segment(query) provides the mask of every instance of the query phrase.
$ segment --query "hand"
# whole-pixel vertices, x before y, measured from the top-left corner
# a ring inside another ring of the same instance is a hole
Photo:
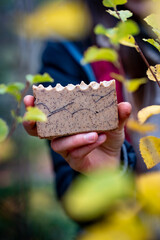
[[[131,112],[131,106],[128,102],[123,102],[118,105],[119,119],[119,125],[118,129],[104,133],[99,134],[95,132],[86,133],[65,137],[55,139],[51,141],[51,146],[53,150],[62,155],[72,168],[77,171],[84,173],[100,168],[107,167],[118,167],[120,163],[120,155],[121,147],[123,143],[124,139],[124,126]],[[37,132],[36,123],[33,121],[24,121],[23,125],[28,134],[32,136],[37,136]],[[24,98],[24,103],[26,107],[30,106],[34,106],[34,96],[29,95]]]
[[[124,135],[124,126],[131,112],[131,105],[127,102],[123,102],[119,104],[118,103],[119,123],[118,129],[104,133],[99,134],[95,132],[85,133],[75,135],[66,137],[58,138],[51,141],[51,146],[54,151],[62,155],[63,157],[73,169],[82,173],[86,173],[94,170],[106,167],[118,167],[120,164],[120,157],[121,147],[124,141],[125,136]]]

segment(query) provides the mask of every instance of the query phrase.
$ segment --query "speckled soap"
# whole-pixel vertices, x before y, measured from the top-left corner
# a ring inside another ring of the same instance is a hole
[[[37,129],[39,138],[44,138],[51,139],[57,137],[75,134],[85,132],[96,131],[98,132],[112,130],[118,128],[118,116],[117,99],[115,87],[115,80],[110,81],[104,81],[99,84],[95,82],[91,82],[88,86],[83,82],[79,85],[74,85],[70,84],[64,87],[58,84],[53,88],[50,86],[44,89],[43,85],[33,86],[33,92],[35,99],[35,105],[45,113],[47,117],[47,122],[37,122]]]

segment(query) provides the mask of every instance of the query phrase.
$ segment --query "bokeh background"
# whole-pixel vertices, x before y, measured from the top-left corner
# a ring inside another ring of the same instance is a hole
[[[67,217],[56,198],[54,188],[54,175],[52,169],[51,161],[46,141],[27,135],[20,123],[10,139],[4,144],[0,144],[0,240],[36,239],[39,240],[43,239],[48,240],[61,240],[74,239],[77,226]],[[6,84],[14,82],[20,82],[24,83],[26,74],[35,74],[39,71],[41,54],[42,54],[45,42],[45,39],[33,38],[28,38],[17,33],[17,25],[21,28],[22,19],[22,15],[27,16],[41,5],[48,2],[47,0],[0,0],[0,20],[1,24],[0,31],[0,84]],[[12,120],[11,111],[16,108],[17,103],[12,95],[6,94],[0,96],[0,117],[7,122],[8,126],[12,126]],[[23,115],[25,110],[22,103],[21,110],[21,115]],[[31,88],[28,93],[32,93]]]

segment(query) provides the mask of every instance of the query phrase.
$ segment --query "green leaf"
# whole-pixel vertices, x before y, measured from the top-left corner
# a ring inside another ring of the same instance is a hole
[[[91,62],[104,60],[112,62],[116,62],[118,58],[117,52],[115,50],[107,48],[98,48],[95,46],[88,48],[88,50],[84,53],[84,57],[82,61],[82,64],[90,63]]]
[[[106,35],[107,33],[107,29],[101,24],[97,24],[95,28],[94,29],[94,33],[97,34]]]
[[[15,82],[16,83],[11,83],[7,85],[3,84],[0,84],[0,94],[3,94],[7,93],[13,95],[16,99],[18,102],[21,98],[21,90],[23,90],[25,86],[23,83]]]
[[[113,16],[117,18],[122,20],[124,22],[134,14],[130,11],[129,10],[125,10],[117,11],[117,12],[112,10],[108,9],[110,10],[107,10],[108,13]],[[118,15],[117,13],[118,12],[120,14]]]
[[[137,23],[132,20],[129,20],[125,22],[119,22],[115,28],[110,28],[108,29],[106,28],[102,25],[97,25],[95,28],[95,34],[101,34],[106,36],[110,39],[111,43],[116,45],[120,43],[121,44],[131,47],[136,47],[135,45],[135,41],[133,36],[131,35],[137,35],[139,32],[139,28],[137,24]]]
[[[94,30],[95,34],[99,34],[104,35],[111,39],[114,39],[117,33],[117,28],[108,28],[108,29],[103,26],[104,25],[98,24],[95,28]]]
[[[15,83],[8,84],[8,88],[14,88],[19,91],[21,91],[25,88],[25,84],[18,82],[13,82]]]
[[[131,35],[135,35],[139,33],[139,28],[136,22],[132,21],[133,20],[129,20],[125,22],[120,22],[118,23],[116,28],[115,30],[115,34],[111,39],[112,42],[114,43],[118,43],[125,38],[130,36]]]
[[[9,130],[7,125],[5,121],[1,119],[0,120],[0,142],[3,142],[6,138],[8,134]]]
[[[109,7],[116,8],[117,5],[122,5],[128,2],[126,1],[128,0],[103,0],[103,4],[105,7]]]
[[[21,98],[21,90],[23,90],[25,86],[23,83],[19,83],[15,82],[17,83],[8,84],[7,88],[6,89],[6,93],[8,93],[14,96],[18,102]]]
[[[8,87],[4,84],[0,84],[0,94],[5,94],[6,92],[6,88]]]
[[[54,80],[53,79],[48,73],[44,73],[42,76],[41,74],[33,75],[30,74],[26,75],[26,78],[29,83],[30,82],[31,85],[34,84],[46,82],[53,82]]]
[[[27,111],[24,117],[23,116],[23,121],[34,121],[45,122],[47,119],[46,115],[38,108],[36,107],[29,107],[28,106]]]
[[[160,44],[156,41],[153,39],[143,39],[143,41],[147,42],[154,46],[154,47],[158,49],[159,52],[160,50]]]
[[[18,102],[21,98],[21,90],[23,90],[25,86],[23,83],[15,82],[16,83],[11,83],[7,85],[3,84],[0,84],[0,94],[3,94],[7,93],[13,95],[16,99]]]
[[[89,220],[94,219],[100,216],[106,212],[108,208],[108,211],[116,202],[125,196],[129,196],[131,193],[131,189],[133,189],[131,177],[126,174],[122,176],[119,171],[103,170],[105,171],[101,171],[95,172],[91,174],[86,177],[80,176],[73,183],[71,187],[67,193],[64,197],[64,201],[65,207],[69,213],[74,219],[81,220]]]

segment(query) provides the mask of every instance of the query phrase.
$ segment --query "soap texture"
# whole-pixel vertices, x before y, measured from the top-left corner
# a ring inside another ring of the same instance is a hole
[[[37,122],[37,127],[38,137],[43,138],[52,139],[58,137],[70,135],[78,133],[88,132],[93,131],[99,132],[111,130],[118,128],[118,116],[117,99],[115,87],[115,80],[110,81],[104,81],[100,83],[92,82],[88,85],[83,82],[78,85],[74,85],[70,84],[64,87],[58,84],[53,88],[50,86],[44,89],[43,85],[33,86],[33,92],[35,99],[35,105],[45,113],[47,117],[47,122]]]

